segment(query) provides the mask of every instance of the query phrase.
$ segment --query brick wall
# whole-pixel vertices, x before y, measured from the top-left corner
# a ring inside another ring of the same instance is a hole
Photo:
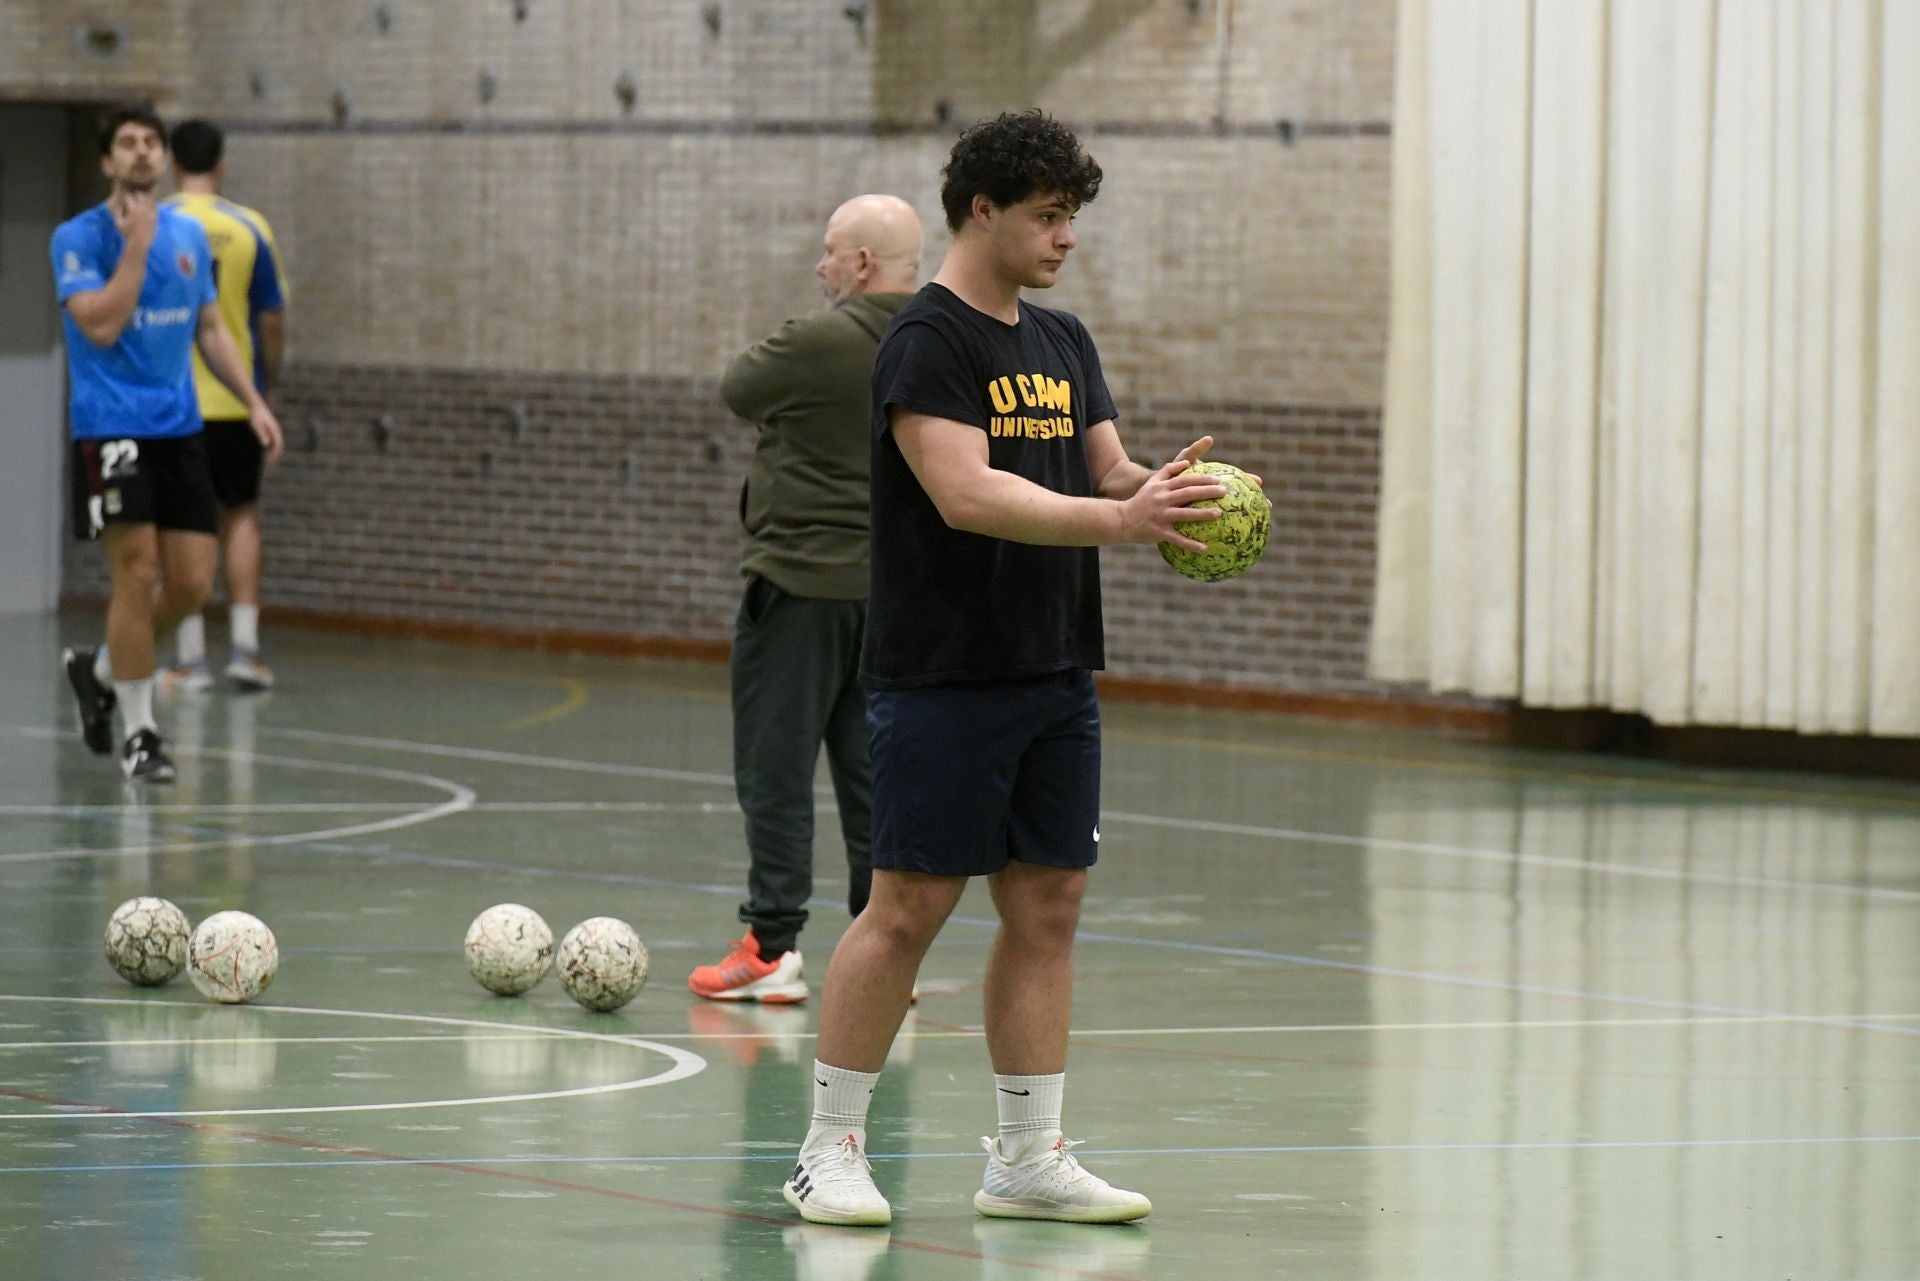
[[[723,409],[713,382],[634,377],[460,373],[365,367],[298,370],[283,398],[292,450],[269,482],[264,517],[274,603],[310,610],[563,632],[627,632],[656,637],[724,640],[738,600],[736,506],[752,430]],[[1151,548],[1115,548],[1104,553],[1110,670],[1120,675],[1350,692],[1366,688],[1361,665],[1370,592],[1378,420],[1372,410],[1176,402],[1133,404],[1121,409],[1130,447],[1144,458],[1162,458],[1203,432],[1237,443],[1232,457],[1265,478],[1276,509],[1273,541],[1256,574],[1235,582],[1200,586],[1177,577]],[[102,560],[77,546],[67,568],[71,591],[104,591]]]
[[[1002,108],[1040,104],[1074,124],[1108,173],[1101,198],[1081,216],[1082,248],[1047,302],[1080,312],[1096,335],[1134,453],[1158,459],[1203,428],[1223,438],[1219,455],[1263,472],[1277,505],[1273,550],[1246,581],[1203,587],[1174,577],[1148,548],[1106,555],[1112,665],[1130,675],[1307,690],[1363,691],[1386,319],[1392,0],[875,0],[859,22],[815,0],[596,0],[457,8],[411,0],[306,0],[296,7],[184,0],[174,9],[194,55],[164,107],[209,113],[230,126],[230,193],[273,218],[292,280],[292,361],[284,408],[297,447],[319,422],[318,449],[295,453],[270,486],[268,603],[539,628],[723,638],[737,596],[730,520],[749,442],[714,399],[713,380],[729,356],[817,298],[810,271],[825,214],[853,191],[892,190],[914,202],[929,227],[927,271],[942,251],[937,175],[959,125]],[[94,557],[69,557],[70,590],[97,587]],[[392,422],[384,453],[373,445],[373,421]]]

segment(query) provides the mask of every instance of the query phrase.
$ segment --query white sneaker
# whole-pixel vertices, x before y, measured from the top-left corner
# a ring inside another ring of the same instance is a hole
[[[263,691],[273,688],[274,676],[257,651],[234,649],[225,670],[225,676],[241,689],[248,691]]]
[[[834,1145],[801,1150],[794,1170],[782,1188],[783,1198],[808,1221],[823,1224],[879,1226],[891,1223],[891,1208],[874,1183],[870,1166],[853,1134],[849,1134]]]
[[[204,658],[193,663],[172,665],[159,672],[158,687],[165,694],[180,692],[196,694],[210,691],[215,682],[209,663]]]
[[[1081,1167],[1069,1152],[1079,1141],[1068,1141],[1055,1132],[1040,1135],[1010,1161],[996,1138],[983,1138],[982,1143],[989,1156],[982,1187],[973,1199],[978,1212],[997,1218],[1039,1219],[1089,1223],[1123,1223],[1143,1218],[1151,1212],[1151,1202],[1142,1194],[1115,1188]]]

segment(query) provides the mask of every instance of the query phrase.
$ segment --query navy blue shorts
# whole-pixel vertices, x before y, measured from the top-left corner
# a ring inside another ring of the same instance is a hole
[[[866,703],[873,759],[872,867],[958,877],[991,875],[1012,861],[1064,868],[1090,867],[1097,859],[1101,748],[1099,707],[1091,673],[1075,670],[1020,681],[869,691]]]

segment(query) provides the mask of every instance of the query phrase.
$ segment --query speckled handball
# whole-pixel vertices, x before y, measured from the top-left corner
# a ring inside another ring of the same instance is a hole
[[[204,995],[220,1003],[237,1004],[252,1000],[272,982],[278,967],[277,941],[268,927],[256,917],[241,911],[222,911],[204,920],[191,936],[187,971],[195,987]]]
[[[469,973],[483,988],[500,995],[519,995],[531,989],[545,977],[554,961],[554,939],[550,928],[538,912],[517,903],[502,903],[484,910],[472,921],[464,940],[464,956]]]
[[[570,997],[586,1009],[603,1012],[615,1010],[630,1002],[643,987],[649,968],[649,954],[635,931],[627,923],[611,917],[593,917],[578,924],[565,935],[558,950],[556,964],[562,985]]]
[[[1202,582],[1217,582],[1243,575],[1259,558],[1267,545],[1271,523],[1271,508],[1260,486],[1239,468],[1223,463],[1199,462],[1191,470],[1219,477],[1229,492],[1219,500],[1199,500],[1191,506],[1219,508],[1221,515],[1213,520],[1183,523],[1178,527],[1188,538],[1208,544],[1204,553],[1185,550],[1165,541],[1158,545],[1164,560],[1184,576]]]
[[[189,919],[176,905],[160,897],[140,896],[122,903],[110,916],[105,933],[105,957],[113,968],[123,979],[140,986],[158,986],[167,983],[185,968],[192,929]]]

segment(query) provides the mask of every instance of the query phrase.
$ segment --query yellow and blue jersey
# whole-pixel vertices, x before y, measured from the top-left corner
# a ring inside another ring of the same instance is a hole
[[[200,223],[212,251],[218,308],[258,388],[264,391],[264,366],[257,321],[259,313],[283,309],[286,292],[275,241],[267,221],[256,211],[213,194],[180,193],[163,203]],[[249,415],[244,404],[215,377],[196,347],[193,356],[193,373],[202,417],[207,420],[244,419]]]

